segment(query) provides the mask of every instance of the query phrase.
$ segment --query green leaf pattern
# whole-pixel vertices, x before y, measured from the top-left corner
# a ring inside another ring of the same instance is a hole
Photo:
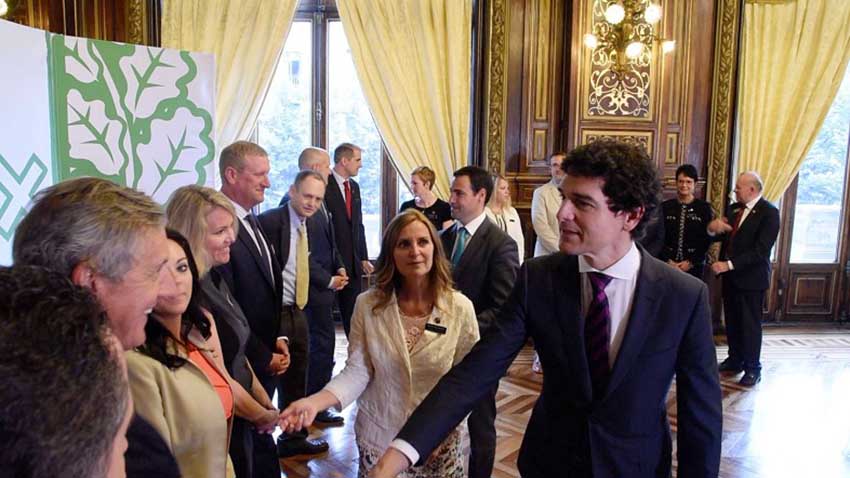
[[[199,98],[209,97],[210,82],[199,81],[197,65],[192,53],[56,35],[52,40],[55,90],[54,123],[57,127],[57,162],[60,179],[81,176],[98,176],[145,191],[161,202],[165,201],[173,190],[184,184],[206,184],[213,157],[211,99],[204,105]],[[190,91],[195,88],[206,88],[205,92]]]

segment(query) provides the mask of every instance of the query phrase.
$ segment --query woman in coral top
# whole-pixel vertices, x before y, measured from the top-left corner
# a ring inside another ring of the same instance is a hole
[[[146,340],[143,345],[127,353],[129,382],[137,412],[154,426],[169,446],[176,459],[184,478],[223,478],[234,476],[232,465],[228,457],[228,443],[234,408],[234,394],[231,385],[232,379],[226,370],[215,323],[199,303],[201,295],[195,263],[188,243],[182,235],[168,229],[168,260],[165,273],[170,274],[176,285],[174,295],[160,295],[145,327]]]

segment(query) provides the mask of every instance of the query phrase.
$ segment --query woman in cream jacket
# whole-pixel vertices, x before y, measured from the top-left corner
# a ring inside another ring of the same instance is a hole
[[[525,248],[524,237],[522,226],[518,212],[511,204],[511,196],[509,184],[504,176],[497,174],[494,178],[494,188],[490,200],[485,209],[488,218],[513,239],[517,244],[519,263],[521,265],[524,259]]]
[[[346,367],[322,391],[293,403],[281,414],[281,423],[289,430],[311,424],[317,412],[333,406],[341,410],[357,399],[358,409],[355,431],[360,455],[359,476],[366,477],[409,416],[442,376],[465,356],[479,337],[473,305],[465,296],[452,289],[449,265],[435,229],[425,216],[414,210],[407,210],[397,216],[387,227],[376,269],[376,285],[358,297],[353,316]],[[423,466],[412,468],[400,477],[463,477],[463,470],[459,431],[455,430]]]

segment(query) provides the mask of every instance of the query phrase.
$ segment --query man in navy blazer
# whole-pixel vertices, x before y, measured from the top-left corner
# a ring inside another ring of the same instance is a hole
[[[337,247],[350,279],[349,284],[337,292],[337,297],[344,329],[347,336],[350,330],[350,322],[356,299],[362,290],[361,279],[364,274],[371,274],[374,269],[369,260],[365,237],[365,231],[362,219],[361,198],[359,185],[354,179],[362,166],[362,153],[359,147],[350,143],[341,143],[334,151],[334,166],[328,181],[325,203],[333,229]]]
[[[374,477],[391,477],[414,463],[422,463],[486,392],[500,379],[531,335],[543,365],[545,380],[528,425],[517,463],[522,477],[660,478],[671,476],[672,444],[664,399],[676,375],[678,476],[716,478],[719,468],[722,417],[721,399],[706,285],[658,261],[634,243],[643,231],[643,220],[658,206],[660,186],[654,167],[644,151],[628,144],[603,140],[575,148],[562,165],[567,174],[560,187],[564,198],[558,214],[560,229],[559,252],[524,262],[512,294],[493,329],[444,377],[419,406],[375,468]]]
[[[231,244],[230,262],[215,268],[225,282],[247,318],[253,338],[246,349],[246,355],[258,379],[271,398],[277,387],[279,375],[286,371],[289,365],[288,343],[280,339],[281,306],[282,296],[281,272],[273,248],[261,230],[252,209],[264,201],[264,192],[270,185],[268,175],[270,168],[268,153],[259,145],[246,141],[238,141],[222,149],[220,155],[219,166],[222,183],[221,191],[233,204],[239,223],[237,240]],[[251,457],[234,458],[234,464],[237,468],[237,476],[251,473],[254,478],[279,476],[280,470],[276,449],[270,435],[244,431],[252,434],[253,449]],[[233,436],[233,440],[241,440],[241,436]]]
[[[309,325],[309,352],[306,389],[307,395],[318,392],[330,381],[334,365],[335,329],[332,312],[335,292],[348,285],[349,279],[340,255],[336,247],[329,212],[322,202],[318,211],[307,220],[307,232],[309,240],[310,260],[310,278],[309,299],[305,310]],[[299,156],[298,163],[301,171],[309,170],[320,174],[326,183],[330,173],[330,157],[324,149],[309,146],[303,150]],[[338,425],[344,423],[343,416],[328,410],[319,413],[315,420],[322,423]],[[268,212],[260,216],[265,229],[269,230],[263,217],[274,213]],[[284,206],[289,200],[289,193],[283,197],[280,205]]]
[[[722,285],[726,331],[729,346],[727,358],[719,365],[720,372],[744,373],[740,381],[740,385],[753,386],[761,380],[760,354],[762,339],[761,318],[765,293],[770,283],[770,254],[779,232],[780,216],[778,209],[762,197],[763,183],[756,172],[745,172],[740,175],[736,182],[735,191],[737,202],[728,208],[724,219],[716,219],[709,224],[709,232],[723,240],[720,253],[720,260],[711,265],[712,272],[722,276]]]
[[[494,325],[498,312],[508,298],[515,281],[519,263],[516,242],[486,217],[485,207],[493,190],[493,182],[489,173],[481,167],[467,166],[454,172],[451,187],[450,203],[455,224],[445,229],[440,235],[446,255],[452,260],[452,277],[456,288],[473,302],[481,337]],[[479,402],[472,410],[468,422],[470,441],[470,453],[468,471],[469,478],[490,478],[494,466],[497,436],[495,427],[497,383]]]

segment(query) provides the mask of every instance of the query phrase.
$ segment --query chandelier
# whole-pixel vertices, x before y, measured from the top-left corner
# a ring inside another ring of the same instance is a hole
[[[662,11],[660,6],[647,0],[608,0],[604,12],[604,21],[597,22],[593,27],[593,33],[589,33],[584,36],[584,44],[596,53],[600,53],[611,66],[611,71],[619,78],[634,70],[645,53],[651,51],[654,42],[660,42],[663,53],[670,53],[675,47],[675,41],[660,39],[655,32],[654,27],[661,19]]]

